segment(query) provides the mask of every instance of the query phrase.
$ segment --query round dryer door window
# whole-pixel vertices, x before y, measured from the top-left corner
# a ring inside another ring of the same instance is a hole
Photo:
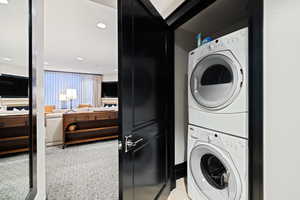
[[[218,199],[227,200],[236,200],[240,199],[241,194],[242,190],[241,181],[238,172],[230,158],[224,154],[221,150],[214,146],[209,144],[199,144],[192,150],[190,158],[190,168],[194,181],[203,195],[207,197],[207,199],[212,200]]]
[[[192,73],[190,81],[190,86],[191,92],[196,102],[201,106],[207,109],[214,110],[222,109],[227,106],[231,103],[238,92],[239,92],[242,79],[240,76],[240,70],[230,58],[224,55],[220,54],[214,54],[206,57],[199,61],[195,67]]]

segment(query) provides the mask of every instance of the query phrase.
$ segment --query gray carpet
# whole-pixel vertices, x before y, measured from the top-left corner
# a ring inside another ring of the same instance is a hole
[[[47,148],[46,153],[47,187],[47,192],[48,200],[118,200],[118,142],[116,141],[109,141],[86,144],[80,145],[70,146],[64,149],[57,147],[53,147]]]
[[[27,154],[19,154],[17,155],[11,156],[3,158],[0,158],[0,199],[7,200],[24,200],[26,197],[29,191],[29,155]]]

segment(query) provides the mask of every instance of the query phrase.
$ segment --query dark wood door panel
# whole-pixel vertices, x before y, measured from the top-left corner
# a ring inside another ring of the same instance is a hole
[[[135,66],[135,74],[140,74],[140,76],[135,76],[134,79],[135,83],[134,88],[135,99],[134,100],[134,126],[138,126],[140,125],[156,119],[158,118],[158,110],[156,109],[157,105],[156,106],[157,100],[157,90],[155,89],[157,86],[155,82],[155,76],[156,72],[149,72],[147,68],[149,68],[154,71],[156,67],[154,63],[152,64],[151,65],[148,61],[148,64],[138,64],[138,66]],[[144,63],[146,63],[145,60]]]
[[[166,195],[170,192],[170,187],[166,187],[167,183],[170,178],[168,172],[171,162],[168,162],[169,144],[170,140],[167,139],[169,132],[166,118],[170,118],[166,108],[168,103],[167,99],[169,94],[164,92],[167,87],[165,74],[168,75],[166,66],[166,51],[165,47],[166,43],[167,27],[162,18],[157,14],[152,13],[154,9],[149,0],[118,0],[119,28],[119,83],[120,121],[121,141],[123,146],[120,152],[120,199],[125,200],[142,200],[167,199]]]
[[[133,45],[135,59],[133,60],[134,64],[133,79],[134,111],[134,126],[137,126],[152,120],[158,119],[159,112],[158,108],[159,100],[159,96],[158,89],[160,85],[160,80],[158,79],[160,70],[163,67],[162,62],[164,54],[164,34],[161,22],[152,18],[151,15],[139,1],[133,1],[134,14],[133,23],[134,30],[133,35],[134,40]]]
[[[165,153],[164,140],[163,136],[157,134],[157,135],[148,140],[147,142],[135,149],[134,149],[133,153],[134,167],[133,165],[134,181],[134,193],[135,199],[151,200],[155,199],[165,185],[166,183],[166,179],[164,171],[166,166],[165,159]],[[160,154],[162,156],[156,156]]]

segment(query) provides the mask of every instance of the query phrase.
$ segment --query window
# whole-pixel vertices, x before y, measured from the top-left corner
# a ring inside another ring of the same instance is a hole
[[[223,84],[232,82],[233,78],[232,77],[232,72],[225,66],[220,64],[216,64],[207,68],[206,71],[204,71],[201,81],[201,85],[210,85]]]
[[[211,110],[215,110],[223,108],[231,103],[233,98],[235,98],[239,91],[243,78],[241,73],[239,73],[239,69],[231,59],[231,58],[224,55],[218,54],[214,54],[205,57],[201,60],[195,66],[191,76],[190,82],[190,86],[191,92],[195,100],[199,105]]]
[[[225,166],[223,164],[217,157],[211,154],[205,154],[201,159],[200,165],[201,167],[202,172],[209,184],[216,188],[221,190],[225,189],[228,185],[227,174],[228,173]]]
[[[57,108],[63,108],[70,107],[70,100],[65,101],[59,98],[62,94],[66,94],[67,89],[71,89],[76,90],[76,99],[72,100],[72,104],[75,109],[80,104],[89,104],[93,106],[99,106],[101,102],[101,85],[102,75],[94,75],[78,73],[59,72],[51,71],[45,71],[44,85],[45,91],[45,105],[53,105]]]

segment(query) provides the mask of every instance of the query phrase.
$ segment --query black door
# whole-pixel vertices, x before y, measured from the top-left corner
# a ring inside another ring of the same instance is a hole
[[[166,60],[168,35],[168,28],[164,21],[149,2],[145,0],[118,0],[119,28],[119,81],[120,133],[120,143],[123,145],[119,152],[120,164],[120,199],[127,200],[143,200],[166,199],[170,191],[172,171],[172,126],[170,125],[172,120],[172,103],[169,101],[172,95],[172,89],[169,84],[171,79],[169,64]]]

